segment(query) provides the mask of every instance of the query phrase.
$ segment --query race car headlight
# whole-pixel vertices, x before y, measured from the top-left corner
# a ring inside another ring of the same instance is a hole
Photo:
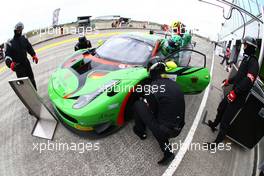
[[[74,104],[73,107],[75,109],[80,109],[87,105],[88,104],[105,91],[113,86],[118,84],[121,81],[117,80],[113,80],[105,84],[100,88],[93,92],[89,94],[80,96]]]

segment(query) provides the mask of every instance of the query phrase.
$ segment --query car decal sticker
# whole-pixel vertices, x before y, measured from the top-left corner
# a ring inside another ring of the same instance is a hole
[[[96,70],[94,71],[90,73],[89,73],[87,77],[93,79],[99,79],[103,77],[109,73],[109,71],[104,71]]]
[[[162,74],[162,76],[161,74],[162,78],[167,78],[173,80],[171,81],[176,81],[177,79],[177,74]]]

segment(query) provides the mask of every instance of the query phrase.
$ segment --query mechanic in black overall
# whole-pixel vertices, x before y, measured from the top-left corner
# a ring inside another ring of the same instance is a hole
[[[87,40],[85,36],[82,36],[78,38],[78,43],[75,45],[74,50],[76,51],[82,49],[87,49],[92,47],[92,46],[89,40]]]
[[[163,165],[167,165],[174,159],[175,155],[171,151],[171,146],[169,142],[169,138],[175,137],[179,135],[185,123],[185,103],[184,96],[176,82],[172,80],[161,77],[161,73],[165,73],[165,64],[161,62],[158,62],[153,59],[149,65],[148,70],[150,74],[150,80],[149,84],[152,88],[154,86],[159,87],[159,91],[152,91],[147,96],[145,91],[145,96],[136,101],[134,105],[135,116],[135,125],[133,128],[134,133],[138,136],[143,140],[147,138],[146,131],[146,127],[148,127],[158,142],[163,153],[164,153],[164,157],[157,164]]]
[[[24,25],[20,22],[16,24],[14,31],[14,36],[11,40],[6,43],[5,54],[5,62],[6,64],[11,70],[16,72],[17,78],[26,77],[28,77],[36,90],[37,90],[36,83],[35,81],[33,72],[29,61],[27,57],[27,53],[28,53],[32,56],[33,60],[37,65],[38,61],[38,58],[32,46],[26,37],[22,35],[22,32],[24,28]]]
[[[208,122],[209,127],[211,128],[213,132],[216,131],[216,127],[220,124],[220,130],[218,135],[214,142],[214,146],[210,145],[209,147],[213,148],[217,146],[221,142],[223,141],[228,131],[231,122],[234,117],[238,111],[245,103],[246,98],[256,79],[259,71],[259,66],[258,61],[255,55],[254,55],[257,48],[257,43],[255,39],[251,37],[245,37],[242,42],[244,46],[244,57],[236,75],[228,80],[224,80],[222,86],[228,86],[229,84],[233,84],[233,88],[229,93],[221,102],[218,107],[217,112],[216,118],[213,123],[210,119]]]

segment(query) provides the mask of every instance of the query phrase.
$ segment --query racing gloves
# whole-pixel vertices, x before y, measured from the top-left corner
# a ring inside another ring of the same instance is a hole
[[[254,83],[255,79],[256,79],[254,75],[255,74],[249,73],[247,73],[247,76],[252,83]]]
[[[15,71],[16,63],[17,62],[11,62],[10,67],[11,70],[14,71]]]
[[[231,103],[235,101],[237,97],[237,96],[234,90],[230,91],[230,92],[227,96],[228,101]]]
[[[32,58],[34,63],[35,62],[37,64],[39,59],[38,58],[35,54]]]
[[[230,80],[226,79],[222,81],[222,85],[220,86],[225,87],[229,85],[229,81]]]

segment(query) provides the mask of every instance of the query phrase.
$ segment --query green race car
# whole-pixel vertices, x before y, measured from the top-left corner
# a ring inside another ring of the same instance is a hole
[[[128,118],[132,113],[131,109],[133,102],[137,98],[134,94],[134,88],[149,77],[146,66],[150,59],[158,57],[167,63],[168,67],[166,73],[162,76],[172,79],[178,83],[185,94],[196,94],[201,92],[206,88],[210,81],[210,75],[208,70],[205,66],[206,62],[206,56],[200,52],[188,49],[175,52],[165,58],[159,50],[159,43],[162,39],[162,36],[139,33],[130,33],[111,37],[100,46],[89,50],[79,50],[65,60],[52,75],[49,81],[48,89],[48,93],[58,119],[67,127],[78,134],[95,133],[100,135],[105,134],[124,125]]]

